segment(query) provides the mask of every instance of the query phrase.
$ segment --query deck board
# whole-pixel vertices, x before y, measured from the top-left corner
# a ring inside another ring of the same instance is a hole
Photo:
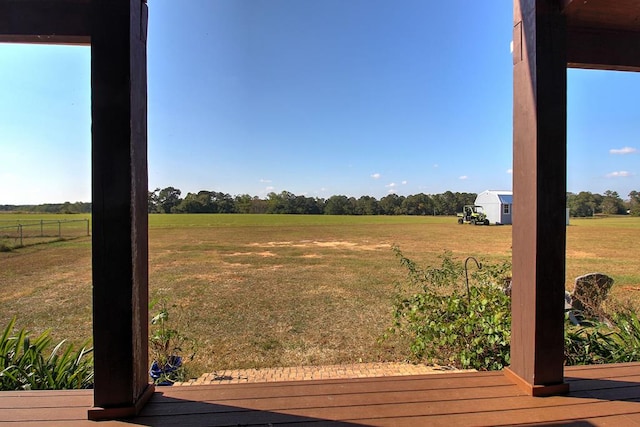
[[[526,396],[500,372],[460,373],[413,376],[196,386],[159,388],[139,416],[131,420],[98,423],[87,421],[87,411],[92,403],[92,391],[10,392],[0,393],[0,426],[24,426],[29,427],[52,426],[169,426],[304,425],[350,426],[359,425],[388,426],[515,425],[640,426],[640,363],[565,368],[565,376],[571,387],[570,395],[541,398]]]

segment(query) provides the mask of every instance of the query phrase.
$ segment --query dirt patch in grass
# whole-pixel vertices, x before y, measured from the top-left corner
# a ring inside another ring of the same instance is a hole
[[[567,250],[565,255],[569,258],[576,259],[589,259],[594,258],[597,256],[593,253],[592,253],[581,251],[571,250]]]
[[[259,243],[255,242],[249,246],[273,247],[312,248],[312,247],[329,248],[370,251],[372,250],[389,249],[392,243],[365,244],[348,241],[306,241],[295,242],[289,241]]]
[[[275,253],[268,251],[264,251],[262,252],[237,252],[229,254],[226,255],[229,256],[250,256],[269,257],[275,257],[276,255]]]

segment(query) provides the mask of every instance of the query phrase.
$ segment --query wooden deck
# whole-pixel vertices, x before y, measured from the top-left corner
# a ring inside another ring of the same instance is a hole
[[[87,410],[92,404],[92,391],[0,392],[0,426],[176,426],[295,425],[451,426],[456,425],[523,425],[640,426],[640,363],[566,368],[565,375],[572,389],[568,396],[537,398],[526,396],[499,372],[465,373],[415,376],[284,382],[159,388],[138,418],[126,421],[94,422],[87,421]]]

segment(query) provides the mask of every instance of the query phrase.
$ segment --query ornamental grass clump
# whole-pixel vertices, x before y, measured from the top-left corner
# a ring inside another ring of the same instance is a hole
[[[48,353],[52,345],[52,339],[47,330],[33,340],[28,331],[23,328],[15,334],[14,329],[16,320],[14,317],[9,323],[0,337],[0,390],[4,391],[15,390],[46,390],[69,389],[84,389],[92,387],[94,378],[93,363],[91,356],[92,348],[88,348],[89,340],[78,350],[74,351],[72,344],[64,347],[65,340],[61,341]]]
[[[570,365],[577,365],[634,362],[640,361],[640,320],[634,310],[622,309],[608,316],[607,320],[603,321],[596,319],[584,320],[577,326],[568,321],[565,324],[565,364]]]

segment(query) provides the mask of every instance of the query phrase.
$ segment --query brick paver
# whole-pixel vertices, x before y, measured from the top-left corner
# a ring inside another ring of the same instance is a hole
[[[430,366],[419,364],[389,362],[387,363],[361,363],[346,365],[308,366],[252,369],[223,370],[205,374],[196,379],[173,384],[178,386],[249,383],[310,380],[321,379],[337,379],[394,376],[434,374],[451,372],[455,370],[448,367]]]

